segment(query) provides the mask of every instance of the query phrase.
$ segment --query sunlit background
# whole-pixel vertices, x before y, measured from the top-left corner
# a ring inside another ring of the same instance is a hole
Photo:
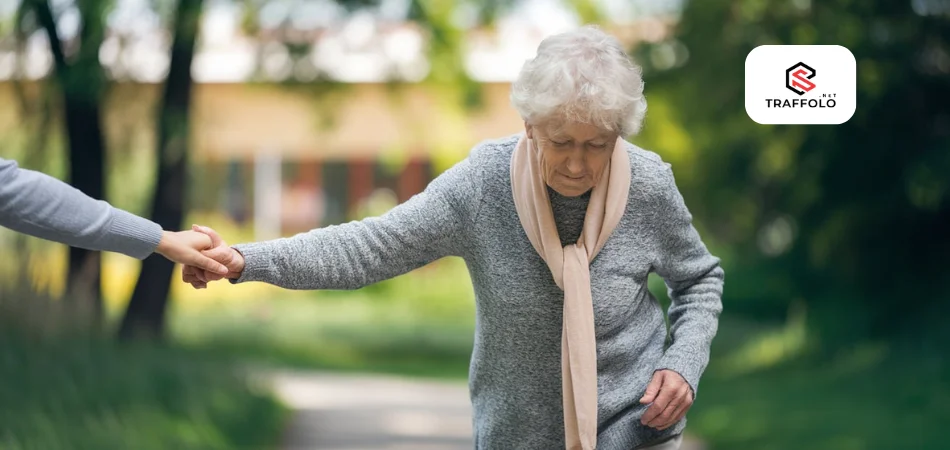
[[[270,239],[383,213],[417,193],[480,142],[524,129],[508,100],[509,84],[545,36],[592,22],[616,36],[644,68],[648,109],[644,132],[629,139],[670,161],[699,232],[726,269],[724,315],[688,426],[688,449],[943,449],[950,445],[950,332],[950,262],[950,2],[943,0],[886,1],[644,0],[246,0],[34,0],[0,2],[0,156],[69,181],[87,193],[176,229],[208,224],[231,243]],[[297,292],[256,284],[213,283],[207,290],[193,291],[157,256],[144,263],[120,255],[83,252],[0,229],[0,449],[208,448],[459,449],[472,447],[465,385],[474,327],[474,297],[464,262],[453,257],[358,291]],[[858,111],[840,126],[762,126],[749,119],[744,110],[744,60],[750,50],[761,44],[834,44],[849,47],[858,62]],[[667,305],[664,281],[651,277],[650,289]]]

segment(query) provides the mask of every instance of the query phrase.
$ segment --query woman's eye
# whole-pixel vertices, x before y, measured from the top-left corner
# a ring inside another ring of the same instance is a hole
[[[598,149],[602,149],[606,148],[606,144],[588,144],[593,148]]]
[[[566,141],[562,142],[556,141],[551,141],[554,145],[559,146],[563,146],[568,144],[570,142]]]

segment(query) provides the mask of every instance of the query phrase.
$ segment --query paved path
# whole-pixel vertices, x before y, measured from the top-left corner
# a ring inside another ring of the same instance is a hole
[[[283,449],[290,450],[472,450],[471,410],[467,388],[465,383],[410,379],[386,376],[282,371],[269,375],[282,401],[294,410],[295,415],[284,437]],[[691,440],[684,443],[680,450],[702,450],[702,445]]]
[[[284,439],[283,448],[290,450],[316,449],[323,450],[392,450],[402,449],[435,450],[472,450],[471,408],[465,384],[369,375],[280,372],[273,377],[275,388],[281,400],[296,412]]]

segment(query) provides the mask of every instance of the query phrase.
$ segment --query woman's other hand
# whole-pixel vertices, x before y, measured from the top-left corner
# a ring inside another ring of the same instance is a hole
[[[197,289],[206,288],[208,282],[215,281],[225,278],[238,279],[244,268],[244,258],[239,252],[228,246],[224,240],[211,228],[194,224],[191,230],[210,239],[210,248],[203,250],[202,254],[227,268],[227,273],[209,271],[199,266],[187,266],[183,269],[182,276],[183,281],[190,284]]]
[[[213,240],[206,234],[193,230],[175,232],[164,231],[155,252],[174,262],[189,266],[195,267],[204,272],[218,276],[223,276],[228,273],[228,269],[224,264],[208,255],[203,254],[202,251],[207,251],[213,248]]]

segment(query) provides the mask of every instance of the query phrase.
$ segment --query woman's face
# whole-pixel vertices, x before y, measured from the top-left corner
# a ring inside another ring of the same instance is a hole
[[[592,189],[600,179],[609,162],[619,135],[615,132],[601,129],[592,125],[573,122],[547,121],[534,125],[526,124],[526,134],[540,150],[542,173],[546,184],[560,194],[569,197],[579,196]]]

